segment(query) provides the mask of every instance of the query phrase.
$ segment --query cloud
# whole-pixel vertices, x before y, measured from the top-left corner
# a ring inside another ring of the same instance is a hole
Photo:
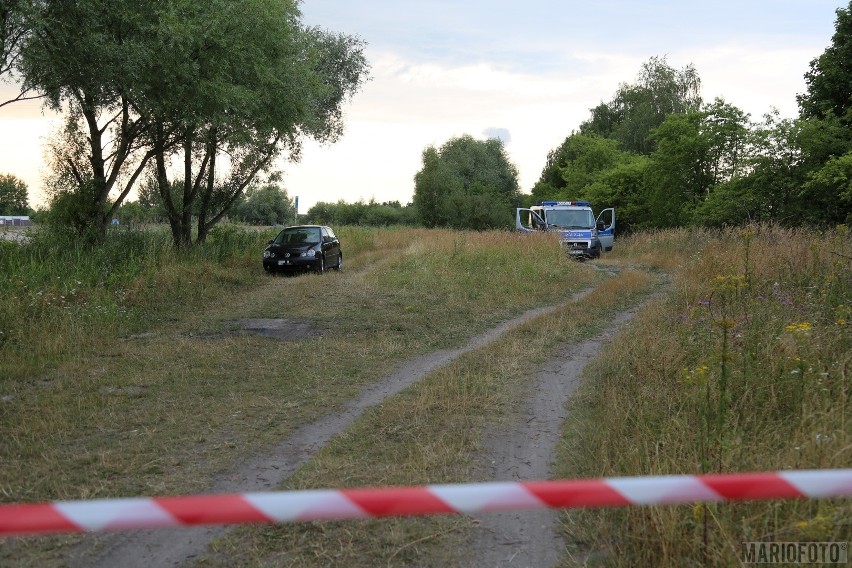
[[[511,143],[509,158],[518,167],[521,187],[528,190],[537,181],[549,151],[560,144],[588,115],[589,109],[610,98],[629,68],[629,77],[637,72],[641,63],[640,58],[588,53],[567,57],[585,70],[581,73],[566,69],[559,73],[529,72],[507,68],[494,62],[418,63],[397,53],[371,50],[372,79],[346,109],[346,134],[337,144],[325,146],[309,143],[305,145],[301,164],[283,164],[285,185],[291,195],[300,195],[300,208],[308,208],[317,201],[396,200],[404,203],[412,200],[415,174],[422,166],[422,152],[429,146],[440,146],[451,138],[466,134],[499,138],[506,144]],[[586,74],[588,60],[597,64],[592,74]]]

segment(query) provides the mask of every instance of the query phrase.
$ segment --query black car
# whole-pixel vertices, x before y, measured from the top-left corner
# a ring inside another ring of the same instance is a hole
[[[299,225],[285,228],[273,239],[269,242],[263,254],[263,267],[268,273],[306,271],[313,271],[322,274],[328,267],[337,270],[342,270],[343,258],[339,240],[330,227],[317,225]]]

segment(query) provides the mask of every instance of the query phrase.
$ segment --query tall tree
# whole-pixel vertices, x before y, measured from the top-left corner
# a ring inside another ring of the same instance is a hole
[[[708,154],[712,189],[701,202],[697,203],[693,213],[693,224],[709,226],[735,225],[748,222],[783,221],[792,206],[791,199],[802,180],[797,172],[802,157],[796,142],[798,129],[792,120],[781,120],[777,109],[767,113],[761,123],[749,123],[747,115],[735,107],[719,100],[708,109],[706,132],[710,143]]]
[[[20,65],[21,49],[31,32],[31,16],[33,12],[32,2],[25,0],[1,0],[0,5],[0,83],[15,83],[19,80],[18,67]],[[17,101],[41,98],[36,94],[32,94],[29,89],[24,87],[15,97],[4,101],[0,100],[0,107],[4,106]]]
[[[719,185],[740,177],[748,171],[747,153],[749,149],[749,122],[747,114],[721,99],[717,99],[700,110],[671,114],[651,135],[658,148],[650,157],[645,180],[651,225],[662,227],[685,225],[695,222],[695,211]]]
[[[21,69],[26,87],[44,94],[48,105],[56,111],[66,111],[66,128],[61,139],[55,145],[59,152],[55,157],[55,177],[64,181],[56,190],[62,194],[74,193],[62,203],[77,203],[86,221],[80,223],[94,240],[103,240],[108,225],[154,152],[141,146],[142,138],[149,126],[147,120],[134,112],[132,95],[136,82],[143,80],[140,72],[150,54],[149,46],[145,45],[143,29],[151,19],[150,3],[130,0],[43,0],[35,4],[40,10],[32,15],[32,32],[22,50]]]
[[[816,118],[823,119],[831,115],[843,119],[847,125],[852,123],[852,1],[846,9],[840,8],[836,10],[835,32],[830,45],[821,56],[811,61],[809,69],[804,76],[808,92],[797,96],[802,119]]]
[[[518,171],[509,159],[502,142],[495,138],[484,141],[476,140],[470,134],[448,140],[439,150],[430,146],[423,152],[423,167],[415,176],[414,203],[422,223],[428,227],[441,226],[476,230],[508,226],[511,219],[511,208],[519,202]]]
[[[744,174],[747,167],[750,115],[733,105],[720,98],[716,98],[713,103],[703,107],[704,118],[702,132],[708,141],[708,164],[713,186]]]
[[[712,178],[708,166],[709,143],[707,139],[701,136],[704,114],[698,111],[688,113],[670,115],[662,125],[654,131],[654,138],[658,149],[652,154],[646,178],[649,193],[648,197],[653,226],[662,227],[682,226],[688,223],[691,218],[693,209],[708,193],[712,184]]]
[[[415,176],[415,189],[413,199],[420,222],[427,227],[449,226],[452,218],[452,212],[449,200],[450,195],[464,193],[464,185],[462,177],[456,173],[446,161],[442,160],[439,150],[433,146],[429,146],[422,152],[422,167]]]
[[[646,174],[650,160],[647,156],[623,152],[621,158],[611,167],[598,173],[590,184],[584,188],[579,197],[589,201],[595,210],[611,207],[618,209],[618,224],[620,234],[651,225],[646,192]]]
[[[14,175],[6,174],[0,175],[0,215],[26,215],[29,210],[27,187],[25,183]]]
[[[537,184],[533,187],[532,196],[539,200],[566,199],[575,199],[584,197],[585,188],[596,180],[598,175],[622,161],[626,155],[619,147],[618,142],[595,134],[586,135],[573,132],[560,146],[549,154],[547,163]]]
[[[255,225],[270,225],[288,223],[292,223],[295,213],[294,206],[285,189],[273,183],[269,183],[259,187],[253,187],[248,190],[244,198],[233,210],[233,216],[243,222]]]
[[[212,226],[225,215],[256,175],[273,167],[275,158],[284,150],[296,160],[302,138],[306,136],[325,142],[333,142],[343,129],[342,105],[358,89],[368,73],[361,40],[303,26],[297,0],[246,0],[239,2],[192,0],[76,0],[45,0],[32,37],[25,47],[23,68],[28,84],[46,94],[53,108],[69,110],[69,135],[77,136],[58,163],[63,169],[60,177],[75,181],[77,196],[69,202],[84,204],[97,238],[104,238],[106,227],[150,161],[176,246],[192,246],[192,218],[197,219],[197,239],[202,242]],[[176,177],[180,188],[176,193],[172,177]]]
[[[798,169],[799,178],[803,179],[792,200],[799,200],[802,206],[799,218],[805,218],[812,223],[834,224],[852,222],[852,204],[849,181],[852,177],[852,1],[847,8],[838,9],[832,41],[821,56],[813,60],[805,77],[807,92],[797,97],[800,109],[797,142],[801,152],[801,163]]]
[[[584,134],[596,134],[617,140],[625,150],[649,155],[655,148],[650,132],[660,126],[669,114],[687,112],[699,109],[701,104],[700,79],[693,65],[677,70],[670,66],[665,57],[652,57],[642,68],[635,84],[622,84],[610,103],[602,103],[591,111],[593,117],[581,124],[580,132]]]
[[[209,231],[229,210],[259,173],[270,170],[281,151],[297,160],[303,135],[324,142],[334,142],[343,130],[342,104],[358,90],[368,71],[361,40],[303,26],[295,0],[249,0],[239,3],[173,0],[160,8],[156,62],[148,75],[157,79],[142,89],[142,114],[150,117],[158,185],[176,245],[184,247],[192,245],[192,216],[197,216],[197,242],[203,242]],[[175,194],[169,167],[173,160],[182,164],[178,178],[180,193]]]

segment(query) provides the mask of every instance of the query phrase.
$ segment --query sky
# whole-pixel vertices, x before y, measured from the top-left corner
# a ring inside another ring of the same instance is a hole
[[[298,196],[300,214],[319,201],[411,201],[423,151],[466,133],[482,140],[493,136],[503,140],[509,158],[518,168],[521,191],[529,192],[541,174],[548,154],[589,117],[589,109],[611,100],[621,83],[634,83],[643,63],[654,57],[664,57],[676,70],[693,64],[702,82],[701,94],[706,102],[720,96],[758,120],[773,108],[789,119],[797,115],[796,95],[805,91],[804,73],[832,42],[836,9],[850,6],[841,0],[599,0],[303,0],[303,23],[362,38],[371,68],[370,79],[345,107],[345,134],[331,146],[306,141],[299,164],[280,160],[283,184],[291,197]],[[32,207],[43,206],[44,142],[60,122],[34,101],[0,107],[0,173],[11,173],[27,182]]]

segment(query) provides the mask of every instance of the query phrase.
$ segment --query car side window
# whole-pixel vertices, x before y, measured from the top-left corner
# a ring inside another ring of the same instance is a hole
[[[331,239],[336,239],[336,237],[334,233],[331,228],[327,228],[327,232]]]

